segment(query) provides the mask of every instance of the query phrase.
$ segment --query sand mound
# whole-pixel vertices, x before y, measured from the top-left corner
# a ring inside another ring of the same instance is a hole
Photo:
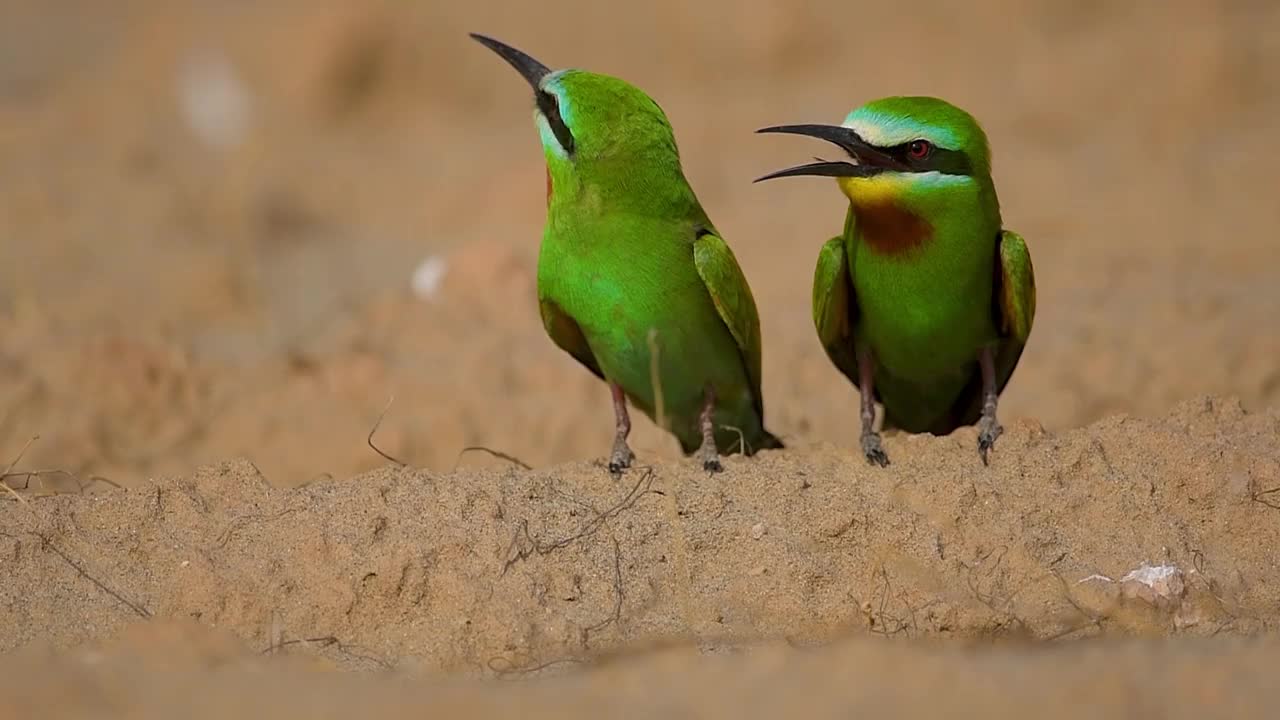
[[[0,512],[0,553],[8,567],[0,648],[7,651],[41,640],[60,647],[98,640],[141,618],[183,619],[229,631],[258,651],[316,655],[339,667],[453,671],[476,675],[509,674],[579,662],[631,648],[691,642],[710,650],[775,639],[804,645],[851,635],[981,638],[1076,638],[1109,634],[1182,635],[1252,634],[1277,627],[1280,581],[1273,548],[1280,546],[1280,504],[1265,492],[1280,485],[1280,411],[1248,415],[1233,401],[1205,398],[1154,421],[1117,416],[1075,431],[1051,435],[1030,422],[1010,426],[989,469],[977,461],[972,430],[944,438],[891,436],[888,449],[896,463],[885,471],[871,468],[842,448],[820,446],[731,460],[726,473],[709,478],[688,462],[637,468],[617,481],[592,462],[553,468],[437,474],[395,467],[292,489],[273,488],[248,462],[231,461],[139,488],[9,502]]]

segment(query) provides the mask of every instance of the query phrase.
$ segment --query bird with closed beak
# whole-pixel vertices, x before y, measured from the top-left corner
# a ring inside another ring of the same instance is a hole
[[[695,454],[707,472],[721,471],[720,455],[783,446],[764,426],[760,321],[752,293],[734,255],[701,206],[683,172],[673,131],[663,110],[646,93],[621,79],[576,69],[552,70],[523,52],[487,36],[471,36],[510,64],[534,90],[534,121],[540,137],[547,168],[547,216],[538,258],[537,289],[542,322],[552,341],[610,387],[614,412],[614,440],[607,467],[615,474],[630,466],[635,456],[626,442],[631,428],[628,401],[676,437],[685,455]]]

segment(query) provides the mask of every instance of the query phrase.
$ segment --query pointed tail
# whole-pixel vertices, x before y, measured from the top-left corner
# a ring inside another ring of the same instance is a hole
[[[752,455],[756,451],[763,449],[785,449],[785,444],[777,437],[768,431],[762,428],[760,437],[756,438],[751,445]]]

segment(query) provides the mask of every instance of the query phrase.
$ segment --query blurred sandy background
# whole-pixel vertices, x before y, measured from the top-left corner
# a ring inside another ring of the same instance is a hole
[[[1280,322],[1280,215],[1273,164],[1280,155],[1280,5],[1263,1],[875,3],[773,1],[676,3],[311,1],[210,2],[4,0],[0,25],[0,470],[38,433],[16,469],[64,471],[19,480],[34,501],[0,507],[11,527],[54,528],[103,562],[126,546],[148,574],[128,580],[141,593],[158,593],[157,555],[101,531],[127,520],[138,493],[106,492],[99,529],[64,520],[97,508],[90,497],[36,498],[98,477],[139,489],[159,478],[190,478],[198,467],[244,457],[276,488],[349,477],[385,465],[364,439],[391,395],[396,398],[377,435],[381,447],[429,473],[476,467],[445,485],[564,482],[609,506],[627,487],[599,482],[588,462],[606,452],[613,432],[607,390],[546,338],[537,317],[533,276],[544,211],[543,169],[526,85],[466,32],[490,33],[555,67],[576,66],[622,76],[649,91],[671,116],[689,179],[739,257],[762,311],[767,422],[795,448],[759,465],[736,461],[715,487],[761,494],[808,471],[854,485],[938,483],[944,493],[982,483],[966,431],[946,439],[888,438],[892,474],[873,474],[850,458],[858,420],[855,391],[821,354],[809,318],[810,282],[818,245],[841,227],[845,201],[831,184],[816,180],[752,186],[754,176],[809,157],[813,143],[751,134],[768,123],[839,121],[852,107],[884,94],[938,94],[974,112],[990,134],[1005,224],[1028,238],[1040,291],[1035,331],[1001,406],[1008,434],[992,456],[1003,483],[1068,474],[1096,513],[1044,520],[1087,523],[1046,532],[1020,572],[1035,577],[1072,538],[1118,532],[1129,490],[1166,485],[1150,468],[1187,476],[1169,488],[1181,522],[1215,529],[1169,551],[1164,499],[1144,509],[1144,531],[1071,567],[1082,577],[1213,551],[1225,559],[1254,546],[1249,527],[1273,534],[1279,515],[1257,502],[1196,506],[1218,490],[1239,500],[1280,484]],[[6,597],[24,628],[0,629],[7,650],[50,632],[69,645],[111,634],[123,618],[97,619],[99,633],[52,630],[97,600],[60,588],[68,569],[29,541],[12,540],[16,581]],[[686,477],[674,443],[637,415],[634,448],[674,477]],[[1091,449],[1125,426],[1124,444],[1095,461],[1055,454],[1028,461],[1036,442]],[[270,606],[229,612],[225,623],[244,639],[272,639]],[[460,450],[478,443],[513,454],[541,470],[513,476],[503,462]],[[1242,587],[1280,582],[1274,562],[1234,566]],[[1251,633],[1275,626],[1266,593],[1250,599],[1258,623],[1220,626]],[[257,502],[259,490],[225,486],[227,514]],[[390,609],[352,631],[399,625],[410,610]],[[817,505],[794,523],[820,525],[843,510]],[[849,576],[850,593],[878,576],[870,559]],[[996,532],[1017,543],[1024,532],[988,509]],[[607,584],[613,561],[606,543],[593,561]],[[189,586],[216,594],[228,578],[217,573]],[[189,595],[156,614],[194,616]],[[1134,430],[1115,414],[1163,419]],[[225,466],[233,479],[259,477],[245,465]],[[266,536],[262,545],[290,545],[304,536]],[[892,546],[895,526],[865,529]],[[786,544],[772,558],[800,557],[808,550]],[[382,642],[383,654],[427,651]],[[359,581],[324,577],[327,588]],[[992,634],[976,620],[968,635]]]

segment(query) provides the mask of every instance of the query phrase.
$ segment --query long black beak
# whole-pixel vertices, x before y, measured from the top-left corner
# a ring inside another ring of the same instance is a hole
[[[551,72],[549,68],[525,53],[490,37],[475,33],[470,33],[470,37],[492,50],[518,71],[533,88],[536,93],[539,89],[542,79]]]
[[[869,177],[890,169],[905,169],[904,165],[897,159],[863,140],[856,132],[841,126],[806,124],[777,126],[760,129],[757,133],[771,133],[803,135],[828,141],[843,149],[856,163],[840,161],[819,161],[777,171],[756,179],[753,183],[783,177],[806,176],[849,177]]]

